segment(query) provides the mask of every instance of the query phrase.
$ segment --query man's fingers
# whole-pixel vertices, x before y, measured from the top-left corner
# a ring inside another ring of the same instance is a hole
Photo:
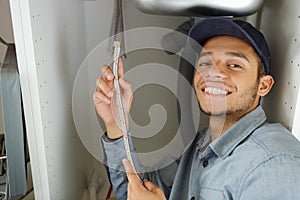
[[[157,186],[153,183],[147,180],[144,180],[144,187],[149,191],[156,195],[160,197],[159,199],[164,199],[164,200],[166,199],[163,191]]]
[[[125,159],[123,159],[123,163],[126,173],[130,173],[128,174],[134,173],[134,170],[129,160]]]
[[[139,184],[137,185],[141,185],[141,183],[131,164],[129,160],[125,159],[123,159],[123,164],[126,171],[127,177],[130,184],[134,185]]]
[[[151,182],[147,180],[144,180],[144,187],[148,190],[152,192],[156,192],[157,190],[158,189],[159,189],[156,185]]]
[[[131,82],[129,82],[122,78],[120,78],[119,82],[121,87],[123,88],[123,94],[126,99],[131,99],[132,97],[132,87],[130,83]]]
[[[96,82],[97,86],[97,91],[95,92],[101,92],[105,94],[106,96],[111,98],[113,95],[113,90],[110,88],[113,86],[109,86],[109,82],[106,81],[101,78],[98,78]]]
[[[102,65],[101,72],[102,76],[104,80],[113,80],[114,78],[114,77],[113,73],[110,67],[106,65],[104,65],[103,67]]]
[[[108,65],[104,65],[103,67],[102,65],[101,72],[102,76],[104,80],[112,80],[114,79],[114,75],[112,70],[111,69]],[[124,67],[123,62],[121,58],[119,58],[118,63],[118,73],[119,77],[117,78],[123,78],[124,76]]]
[[[121,58],[119,58],[118,63],[119,64],[118,67],[118,72],[119,78],[123,78],[124,76],[124,67],[123,62]]]
[[[130,82],[122,78],[120,78],[119,81],[120,84],[123,89],[129,91],[127,90],[131,91],[132,89],[131,90],[131,86]]]
[[[95,92],[93,97],[94,99],[95,104],[99,104],[103,102],[107,104],[110,104],[111,102],[110,98],[107,97],[107,96],[100,92]]]

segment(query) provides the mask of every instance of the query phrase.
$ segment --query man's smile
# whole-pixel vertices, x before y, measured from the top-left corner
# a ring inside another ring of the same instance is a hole
[[[206,87],[205,89],[204,87],[204,92],[209,94],[216,95],[227,95],[229,92],[228,91],[217,88],[211,87]]]
[[[231,94],[232,93],[232,89],[230,87],[226,87],[222,81],[222,83],[216,82],[206,82],[201,85],[200,90],[206,95],[212,96],[216,96],[223,97]]]

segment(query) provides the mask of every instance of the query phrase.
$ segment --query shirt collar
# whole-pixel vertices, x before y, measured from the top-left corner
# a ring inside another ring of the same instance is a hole
[[[251,135],[253,131],[263,124],[266,120],[266,116],[264,111],[262,107],[258,106],[257,108],[246,115],[233,125],[223,134],[218,138],[215,140],[211,142],[209,146],[214,153],[219,157],[223,159],[225,159],[225,157],[229,156],[232,151],[245,139],[250,135]]]

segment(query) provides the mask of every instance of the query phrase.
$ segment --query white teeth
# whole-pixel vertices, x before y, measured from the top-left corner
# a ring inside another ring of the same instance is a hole
[[[227,91],[217,88],[207,87],[206,89],[205,87],[205,92],[210,94],[219,95],[226,95],[229,93]]]

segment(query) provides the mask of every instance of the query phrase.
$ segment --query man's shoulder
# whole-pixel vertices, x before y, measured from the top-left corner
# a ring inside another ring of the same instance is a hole
[[[239,166],[244,166],[242,174],[247,177],[249,175],[253,173],[257,173],[259,174],[268,172],[272,175],[279,173],[281,170],[292,171],[299,168],[300,164],[300,143],[286,128],[279,124],[270,124],[266,123],[260,127],[255,130],[247,139],[236,148],[232,155],[233,156],[238,159]],[[300,180],[300,176],[297,175],[297,180]]]
[[[300,155],[300,142],[290,131],[280,124],[278,123],[266,123],[254,131],[250,138],[253,142],[265,151],[265,153],[269,155],[290,154]]]
[[[279,124],[270,124],[266,123],[254,131],[244,143],[240,145],[241,151],[244,155],[238,157],[245,158],[239,160],[240,162],[245,161],[239,165],[245,166],[240,174],[241,180],[240,186],[237,193],[238,199],[248,194],[253,194],[257,191],[262,191],[268,193],[268,197],[273,200],[275,196],[281,197],[280,196],[288,197],[284,193],[285,191],[289,191],[293,197],[288,199],[298,199],[298,186],[300,182],[300,174],[296,173],[299,169],[300,163],[300,142],[286,128]],[[257,192],[257,195],[262,197],[265,194]]]

